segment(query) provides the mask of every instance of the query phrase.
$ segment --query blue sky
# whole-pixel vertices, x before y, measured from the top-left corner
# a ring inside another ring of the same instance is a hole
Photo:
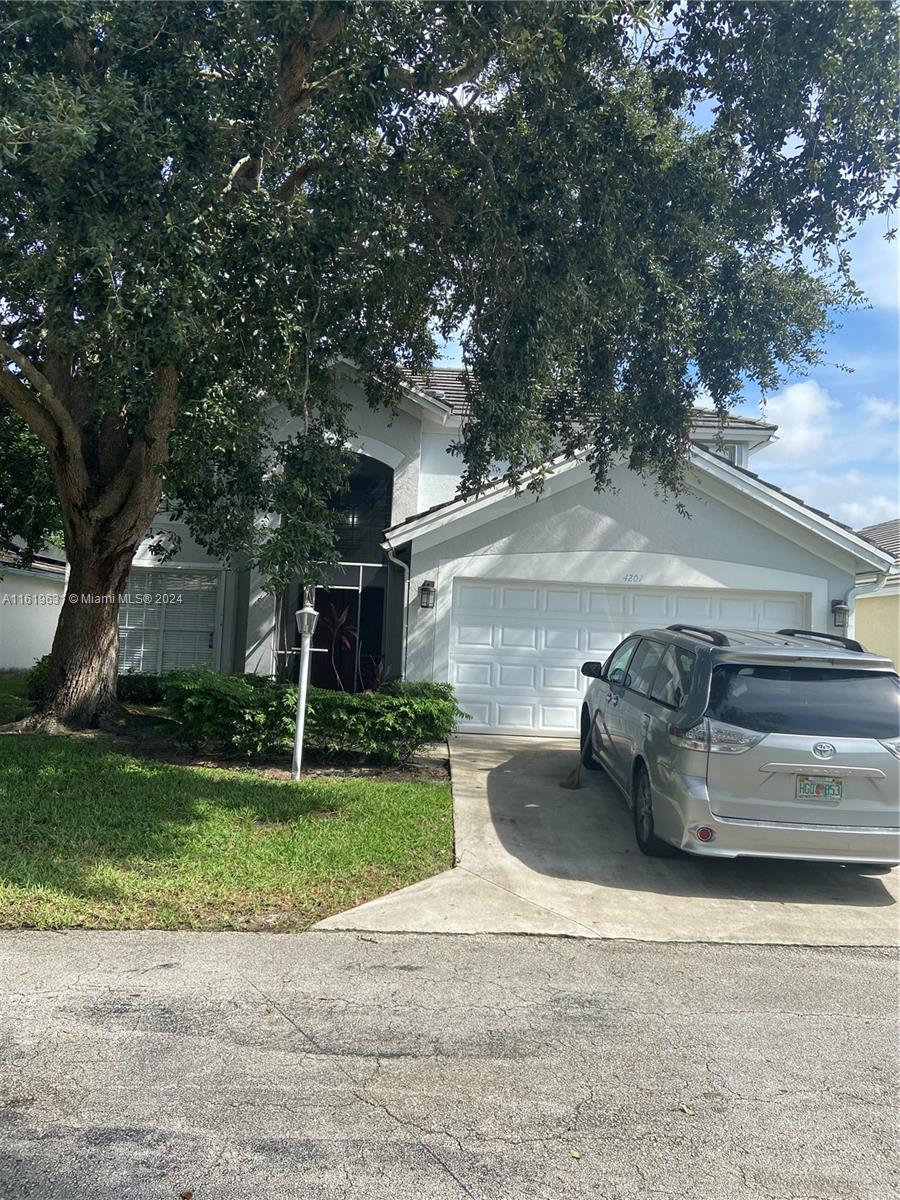
[[[823,363],[803,374],[789,376],[761,410],[758,392],[749,392],[739,411],[764,416],[779,426],[778,442],[752,456],[750,465],[759,475],[857,529],[900,515],[900,484],[898,480],[898,449],[900,445],[900,341],[898,337],[900,256],[898,242],[888,243],[883,238],[889,222],[883,216],[866,222],[851,244],[855,279],[867,295],[872,308],[834,314],[839,326],[827,338]],[[442,362],[459,363],[459,346],[452,342],[443,346]]]

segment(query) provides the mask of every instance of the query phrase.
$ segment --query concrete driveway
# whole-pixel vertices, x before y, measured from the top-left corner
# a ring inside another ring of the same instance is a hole
[[[457,868],[320,923],[320,928],[394,931],[462,933],[502,932],[668,941],[851,946],[895,945],[898,933],[898,870],[883,874],[833,865],[756,860],[648,859],[637,851],[625,802],[602,773],[584,772],[584,788],[571,792],[558,786],[578,760],[573,741],[458,735],[451,742]]]

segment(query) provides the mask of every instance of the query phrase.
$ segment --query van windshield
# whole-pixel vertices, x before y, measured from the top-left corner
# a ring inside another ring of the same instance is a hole
[[[718,721],[757,731],[823,736],[889,739],[900,736],[900,680],[896,674],[823,667],[725,664],[713,670],[707,715]]]

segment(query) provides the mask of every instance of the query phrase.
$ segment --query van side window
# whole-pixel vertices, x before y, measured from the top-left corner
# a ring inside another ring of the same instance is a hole
[[[629,639],[618,648],[609,659],[604,671],[604,677],[608,683],[623,685],[626,681],[626,671],[633,652],[638,643],[638,639]]]
[[[665,644],[647,639],[642,639],[629,667],[628,675],[625,686],[645,696],[650,694],[651,687],[659,664],[666,650]]]
[[[680,709],[685,702],[689,693],[696,662],[696,657],[693,652],[674,645],[669,647],[661,663],[652,687],[651,698],[674,709]]]

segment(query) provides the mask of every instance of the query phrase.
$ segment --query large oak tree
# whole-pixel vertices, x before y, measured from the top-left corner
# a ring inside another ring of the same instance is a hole
[[[347,415],[330,382],[337,358],[354,360],[376,405],[394,402],[402,368],[427,365],[436,334],[462,328],[473,409],[462,440],[467,485],[478,485],[500,460],[515,481],[553,448],[587,448],[599,487],[619,459],[676,490],[685,460],[692,406],[700,395],[724,414],[748,378],[771,388],[783,367],[814,360],[829,306],[856,298],[846,267],[846,242],[860,218],[892,206],[897,168],[896,11],[874,0],[675,4],[645,0],[471,3],[211,0],[176,4],[7,0],[0,14],[0,401],[22,426],[0,455],[45,454],[57,491],[74,595],[118,593],[163,490],[211,552],[259,565],[274,584],[329,558],[332,538],[328,501],[344,477]],[[115,694],[116,606],[65,604],[53,648],[48,717],[91,723]],[[42,509],[26,480],[3,496],[0,530],[39,545]],[[302,433],[283,446],[273,443],[272,406],[303,415]],[[277,526],[256,521],[259,512],[281,513]]]

